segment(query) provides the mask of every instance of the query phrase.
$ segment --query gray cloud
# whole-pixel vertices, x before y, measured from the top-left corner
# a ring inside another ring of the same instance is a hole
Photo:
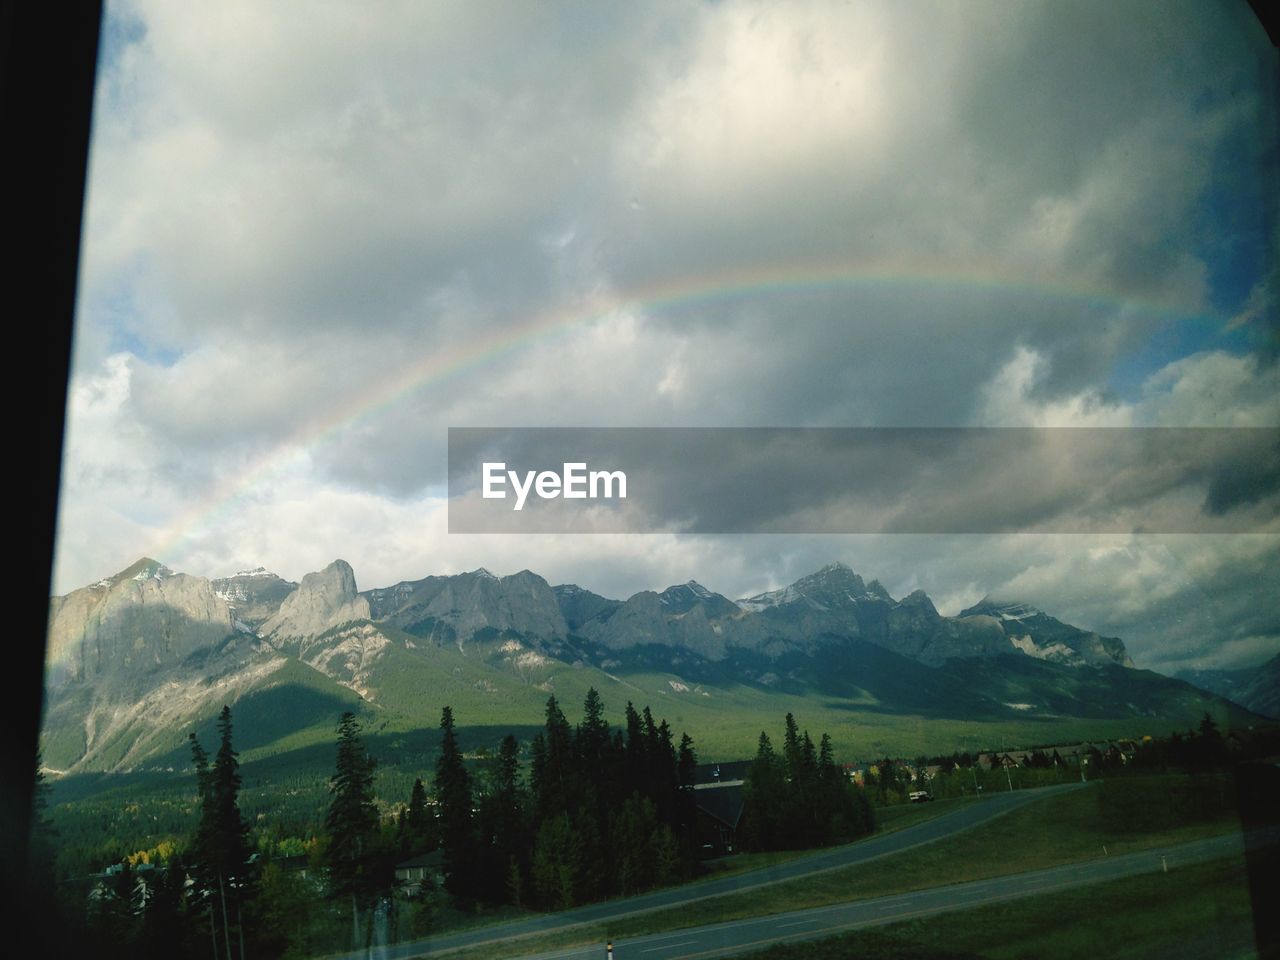
[[[365,566],[380,581],[472,564],[598,573],[620,589],[720,570],[741,583],[830,559],[821,546],[755,540],[627,541],[615,559],[601,543],[581,562],[569,543],[447,538],[439,505],[447,427],[519,425],[684,426],[1273,425],[1280,421],[1274,350],[1274,244],[1275,54],[1242,8],[1145,8],[1101,3],[1000,5],[795,3],[498,5],[332,5],[301,19],[286,8],[236,2],[201,11],[142,0],[112,4],[94,136],[58,570],[60,590],[120,568],[153,545],[187,566],[272,562],[294,577],[341,554],[356,535],[388,545]],[[965,575],[896,540],[890,554],[934,570],[942,593],[960,596]],[[1159,359],[1135,379],[1121,375],[1143,351]],[[1214,503],[1236,500],[1240,482],[1222,479]],[[1013,582],[1013,561],[980,582]]]

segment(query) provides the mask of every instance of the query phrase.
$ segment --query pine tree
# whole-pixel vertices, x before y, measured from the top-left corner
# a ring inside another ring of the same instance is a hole
[[[369,865],[367,859],[378,825],[378,815],[373,800],[373,773],[377,763],[368,754],[361,739],[359,723],[352,712],[346,711],[340,719],[336,768],[329,785],[332,797],[325,821],[328,843],[326,855],[330,887],[335,896],[348,898],[352,909],[353,945],[360,945],[359,908],[370,901],[372,888]]]
[[[435,824],[433,815],[428,808],[425,786],[421,778],[416,778],[412,787],[410,801],[407,809],[404,813],[404,828],[409,848],[408,854],[416,854],[433,848],[435,839]]]
[[[244,909],[246,901],[251,899],[253,882],[248,831],[238,807],[238,796],[242,783],[238,770],[238,756],[232,745],[232,715],[228,706],[224,706],[218,721],[220,745],[212,767],[212,784],[217,810],[216,818],[218,833],[219,869],[225,878],[227,906],[223,909],[233,911],[241,958],[245,952]]]
[[[547,700],[544,731],[534,743],[534,788],[537,819],[540,823],[564,813],[575,813],[580,797],[575,789],[572,729],[553,695]]]
[[[40,918],[40,923],[27,931],[35,938],[28,951],[37,955],[54,956],[70,954],[74,949],[68,941],[75,928],[64,913],[65,908],[58,891],[56,862],[59,833],[48,814],[51,788],[45,777],[41,751],[36,751],[27,860],[29,865],[21,885],[21,899],[10,907],[19,915]],[[78,913],[79,903],[72,908]]]
[[[518,860],[524,840],[524,796],[519,777],[519,745],[514,736],[508,734],[500,744],[493,794],[493,842],[496,863],[505,864],[514,858]]]
[[[766,732],[762,731],[758,740],[757,754],[750,767],[744,790],[744,817],[749,845],[758,850],[780,849],[785,840],[783,833],[786,816],[786,796],[785,763],[776,756]]]
[[[58,831],[47,815],[51,790],[43,771],[42,752],[38,750],[35,765],[35,784],[32,797],[31,829],[28,849],[29,877],[31,884],[28,893],[39,897],[51,904],[55,898],[56,886],[56,872],[54,866]]]
[[[473,818],[473,797],[470,780],[456,738],[451,708],[447,706],[443,708],[440,726],[442,733],[441,755],[437,758],[435,788],[439,812],[446,888],[454,897],[467,898],[475,896],[477,846]]]
[[[820,743],[818,759],[818,771],[819,779],[825,782],[835,781],[840,775],[839,771],[834,762],[832,744],[828,734],[823,733]]]
[[[625,710],[625,743],[624,752],[625,758],[624,779],[620,797],[628,797],[635,791],[645,792],[648,785],[647,775],[646,746],[642,721],[632,702],[628,701]]]
[[[609,828],[614,850],[614,880],[618,893],[625,896],[648,890],[654,883],[656,873],[655,850],[650,841],[659,826],[653,803],[647,798],[634,793],[613,817]]]
[[[610,747],[610,733],[608,724],[604,717],[604,706],[598,693],[593,686],[588,690],[584,702],[582,722],[578,726],[575,741],[576,753],[583,766],[588,769],[598,769],[605,760]]]
[[[697,808],[694,789],[697,759],[692,738],[687,733],[682,733],[678,754],[677,767],[678,797],[676,818],[681,851],[691,863],[696,855],[697,830],[696,825]]]
[[[602,828],[607,824],[610,809],[620,800],[619,783],[613,778],[617,772],[610,728],[604,716],[604,706],[595,687],[588,689],[583,706],[583,719],[576,728],[573,747],[574,756],[572,782],[579,797],[579,810],[587,812],[595,822],[597,835],[602,835]],[[599,851],[589,851],[588,857]]]
[[[794,782],[800,777],[802,762],[801,747],[797,722],[791,713],[787,713],[785,719],[785,726],[783,755],[786,765],[787,777]]]
[[[542,824],[535,841],[532,869],[535,890],[544,903],[551,909],[562,910],[573,906],[577,899],[583,863],[583,854],[580,835],[572,828],[568,815],[561,813]]]
[[[237,944],[240,957],[245,955],[244,913],[246,901],[251,900],[254,880],[249,859],[248,825],[242,819],[238,806],[241,779],[238,772],[238,756],[234,749],[231,710],[225,705],[217,722],[220,744],[211,767],[207,753],[192,732],[190,739],[201,803],[201,815],[192,847],[197,894],[204,902],[210,921],[214,926],[213,941],[221,932],[224,955],[231,960],[233,939]]]

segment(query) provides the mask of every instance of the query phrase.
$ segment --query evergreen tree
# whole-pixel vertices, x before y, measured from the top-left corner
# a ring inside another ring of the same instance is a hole
[[[234,749],[231,710],[225,705],[218,719],[219,748],[211,767],[206,752],[193,732],[190,737],[200,799],[201,815],[192,847],[193,869],[197,893],[206,908],[206,914],[215,927],[213,939],[221,935],[223,953],[231,960],[235,942],[239,956],[245,955],[245,908],[253,893],[254,878],[249,858],[248,826],[242,819],[238,806],[241,779],[238,772],[238,756]]]
[[[568,815],[561,813],[542,824],[536,836],[532,867],[534,887],[542,902],[550,909],[561,910],[571,908],[577,900],[583,857],[580,837],[571,825]]]
[[[546,704],[544,731],[541,735],[541,744],[537,745],[534,756],[533,782],[537,819],[541,822],[576,810],[578,798],[575,794],[573,779],[573,738],[571,728],[553,694]]]
[[[834,761],[832,745],[828,734],[824,733],[821,738],[818,759],[818,771],[819,779],[824,782],[832,782],[838,779],[841,775]]]
[[[1211,715],[1206,710],[1198,726],[1199,735],[1195,738],[1197,758],[1200,764],[1207,768],[1215,768],[1224,765],[1226,756],[1225,743],[1217,724]]]
[[[757,850],[773,850],[782,847],[786,799],[785,766],[774,753],[771,742],[766,732],[762,731],[758,740],[757,753],[750,767],[744,790],[744,816],[748,845]]]
[[[588,770],[599,769],[606,760],[610,749],[610,733],[608,724],[604,717],[604,706],[598,693],[593,686],[588,690],[584,702],[582,722],[578,726],[575,741],[576,753],[583,767]]]
[[[187,925],[183,910],[185,891],[186,872],[180,859],[174,856],[163,868],[157,870],[144,912],[138,953],[144,956],[165,956],[179,954],[185,937]]]
[[[690,863],[697,857],[697,833],[696,828],[697,806],[693,787],[694,783],[697,761],[692,738],[683,732],[680,743],[677,762],[677,776],[679,795],[677,810],[677,823],[679,843],[682,854]]]
[[[801,748],[798,726],[793,714],[787,713],[785,717],[783,756],[786,766],[786,776],[793,782],[800,778],[802,761]]]
[[[411,792],[409,805],[404,812],[405,835],[408,841],[409,848],[406,852],[412,855],[434,848],[437,842],[435,818],[428,807],[425,785],[420,777],[415,779]]]
[[[686,733],[682,733],[681,741],[679,747],[677,765],[679,785],[683,788],[692,788],[697,764],[696,754],[693,745],[695,741]]]
[[[656,760],[659,748],[659,731],[650,708],[647,704],[642,711],[642,721],[644,749],[647,769],[652,771],[653,763]]]
[[[574,767],[572,780],[580,798],[580,809],[589,811],[596,824],[596,834],[603,838],[602,829],[608,823],[609,812],[620,799],[620,784],[615,778],[621,771],[613,754],[613,744],[609,726],[604,717],[604,707],[597,691],[590,687],[584,701],[582,722],[577,727],[574,739]]]
[[[656,874],[656,850],[650,841],[659,826],[653,802],[637,793],[632,795],[612,819],[610,830],[614,852],[613,874],[617,892],[624,896],[644,891],[654,885]]]
[[[439,811],[446,889],[456,897],[468,898],[476,896],[476,846],[473,817],[473,797],[470,780],[457,744],[451,707],[445,706],[440,724],[442,732],[441,755],[437,758],[435,788]]]
[[[56,897],[56,872],[55,867],[57,830],[48,815],[49,797],[51,790],[43,771],[42,752],[38,751],[36,757],[28,855],[29,895],[42,901],[51,907]]]
[[[252,899],[254,877],[251,863],[248,824],[244,822],[238,807],[238,796],[242,783],[238,770],[238,756],[232,744],[232,715],[228,706],[224,706],[218,721],[220,744],[212,768],[212,784],[216,804],[217,846],[220,857],[218,866],[227,886],[226,898],[229,905],[225,910],[234,910],[233,919],[242,958],[245,951],[244,913],[246,903]]]
[[[42,753],[38,751],[35,758],[31,816],[27,858],[28,868],[20,886],[21,899],[10,907],[20,916],[39,917],[40,922],[27,931],[34,939],[29,941],[28,952],[43,956],[70,955],[78,949],[77,936],[83,936],[81,926],[83,900],[68,904],[62,900],[59,892],[57,861],[59,832],[49,815],[51,788],[44,774]]]
[[[359,913],[361,907],[370,905],[373,892],[373,877],[369,857],[378,826],[378,816],[373,800],[373,773],[377,763],[366,751],[360,735],[360,727],[354,713],[343,712],[338,729],[339,734],[335,774],[330,779],[331,800],[325,823],[328,840],[326,859],[331,891],[337,896],[349,899],[352,911],[353,945],[359,945],[363,939],[360,934]]]
[[[492,843],[494,852],[493,861],[497,867],[508,866],[514,860],[519,868],[521,863],[525,837],[524,813],[525,799],[519,776],[519,745],[514,736],[509,734],[501,741],[491,805]]]

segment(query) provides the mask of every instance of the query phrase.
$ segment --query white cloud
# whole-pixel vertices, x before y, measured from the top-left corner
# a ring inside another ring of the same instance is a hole
[[[982,388],[983,402],[979,414],[980,424],[995,426],[1083,427],[1165,426],[1174,427],[1257,427],[1280,426],[1280,369],[1251,355],[1238,356],[1219,351],[1194,354],[1172,362],[1155,372],[1143,383],[1139,399],[1128,403],[1106,397],[1096,387],[1076,393],[1040,399],[1037,392],[1050,374],[1050,362],[1035,350],[1019,346],[998,373]]]
[[[1277,423],[1277,368],[1212,342],[1174,359],[1126,400],[1106,390],[1115,369],[1186,315],[1219,303],[1240,330],[1264,327],[1271,302],[1265,276],[1224,291],[1212,258],[1250,235],[1205,196],[1222,182],[1274,202],[1274,180],[1256,161],[1274,149],[1272,50],[1222,11],[1188,8],[1160,14],[1115,4],[977,5],[813,2],[548,6],[385,4],[322,3],[307,8],[237,2],[205,8],[142,0],[111,4],[109,19],[134,23],[104,61],[95,124],[56,584],[64,590],[121,567],[156,543],[182,543],[166,561],[213,573],[263,561],[294,577],[343,554],[366,585],[474,565],[521,566],[618,593],[698,576],[746,591],[831,559],[833,540],[447,538],[437,506],[446,427],[469,424],[614,425],[1237,425]],[[989,568],[955,543],[839,540],[900,585],[917,581],[951,601],[1015,577],[1019,552]],[[201,513],[268,463],[234,507]]]

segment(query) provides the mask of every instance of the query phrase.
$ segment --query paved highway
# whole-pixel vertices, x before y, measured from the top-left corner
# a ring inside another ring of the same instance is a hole
[[[692,885],[655,891],[647,894],[590,905],[555,914],[548,914],[378,949],[377,956],[391,960],[423,957],[460,948],[574,927],[680,905],[864,863],[944,839],[996,819],[1020,807],[1053,794],[1084,788],[1085,784],[1075,783],[1043,788],[993,794],[976,803],[902,830],[819,852],[765,868]],[[368,956],[362,952],[346,955],[352,958]],[[643,960],[666,960],[657,954]]]
[[[1104,858],[1008,876],[927,889],[904,894],[673,931],[614,943],[613,960],[706,960],[757,950],[776,943],[814,939],[853,930],[921,917],[1177,867],[1245,852],[1245,838],[1239,833],[1129,855]],[[522,960],[606,960],[605,943],[575,949],[525,956]],[[1274,828],[1250,836],[1249,846],[1280,842],[1280,829]],[[520,957],[518,948],[510,955]]]

